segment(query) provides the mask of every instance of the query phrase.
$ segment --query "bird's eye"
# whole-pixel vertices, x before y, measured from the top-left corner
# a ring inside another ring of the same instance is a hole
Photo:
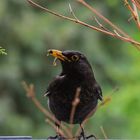
[[[72,61],[78,61],[79,60],[79,56],[75,55],[74,55],[71,57]]]

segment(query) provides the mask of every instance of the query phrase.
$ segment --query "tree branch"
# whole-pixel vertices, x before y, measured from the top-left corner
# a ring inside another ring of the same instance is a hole
[[[84,1],[86,0],[76,0],[79,2],[84,6],[86,7],[100,18],[103,20],[112,27],[112,28],[117,30],[120,34],[124,35],[124,37],[130,38],[130,36],[129,36],[123,31],[115,25],[109,20],[101,14],[94,8],[89,5],[89,4]]]
[[[80,20],[76,17],[76,20],[75,17],[73,18],[68,17],[53,11],[48,9],[49,8],[46,8],[36,3],[31,0],[27,0],[31,5],[41,9],[42,10],[43,10],[62,19],[63,19],[74,22],[75,23],[85,26],[93,30],[95,30],[99,32],[103,32],[102,33],[106,34],[115,38],[117,38],[126,42],[128,42],[132,44],[138,49],[140,50],[140,42],[138,42],[129,37],[128,35],[123,32],[115,26],[115,29],[120,32],[120,33],[126,35],[124,36],[119,36],[115,33],[114,33],[111,31],[107,31],[103,29],[97,27],[84,22]],[[77,0],[80,2],[83,4],[84,2],[84,4],[86,3],[82,0]],[[114,28],[114,23],[113,25],[111,24]]]
[[[132,17],[132,20],[133,18],[135,22],[139,30],[140,30],[140,24],[139,17],[137,9],[138,5],[139,7],[140,5],[137,1],[138,0],[133,1],[135,0],[132,0],[133,9],[131,6],[128,1],[129,0],[124,0],[126,6],[131,13]]]

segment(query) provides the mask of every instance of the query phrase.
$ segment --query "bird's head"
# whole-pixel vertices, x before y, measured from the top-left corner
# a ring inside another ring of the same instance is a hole
[[[50,49],[49,51],[48,49],[48,54],[51,55],[57,59],[59,59],[62,65],[62,73],[65,74],[78,74],[85,75],[91,73],[93,74],[92,69],[87,59],[84,54],[80,53],[81,52],[71,50],[63,51],[56,50],[52,49]]]

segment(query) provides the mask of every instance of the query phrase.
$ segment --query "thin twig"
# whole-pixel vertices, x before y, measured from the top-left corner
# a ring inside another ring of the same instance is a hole
[[[134,1],[132,2],[133,8],[131,6],[128,1],[129,0],[124,0],[126,6],[131,13],[132,16],[139,30],[140,28],[139,16],[137,10],[136,1]]]
[[[71,6],[69,2],[69,6],[70,12],[74,18],[78,21],[78,19],[73,11],[72,7]]]
[[[108,140],[107,134],[106,133],[102,125],[100,128],[105,140]]]
[[[56,131],[57,131],[57,128],[52,121],[51,121],[47,118],[45,121]],[[61,136],[66,137],[66,136],[62,130],[60,129],[59,128],[59,133]]]
[[[121,36],[115,29],[114,32],[116,35],[121,37]]]
[[[110,25],[112,27],[115,29],[125,37],[130,38],[130,36],[119,28],[115,25],[109,20],[97,11],[94,7],[90,6],[87,2],[84,1],[86,0],[76,0],[79,2],[84,6],[88,8],[90,10],[100,18]]]
[[[26,92],[28,98],[30,98],[39,110],[49,119],[53,122],[55,122],[60,125],[60,123],[63,130],[68,135],[66,136],[72,137],[71,133],[70,133],[69,129],[62,124],[61,124],[59,120],[58,120],[54,117],[53,116],[47,109],[43,107],[36,97],[35,95],[34,86],[35,85],[31,84],[29,86],[25,83],[27,82],[22,82],[22,84]]]
[[[99,26],[101,28],[107,31],[109,31],[107,28],[102,25],[96,17],[94,17],[94,18],[96,22]]]
[[[134,19],[138,19],[137,18],[134,12],[132,7],[130,5],[128,1],[129,0],[124,0],[125,4],[125,5],[130,11]]]
[[[78,19],[68,17],[55,12],[44,7],[36,3],[31,0],[27,0],[31,5],[36,7],[40,8],[40,9],[52,14],[53,15],[54,15],[63,19],[71,21],[76,23],[87,27],[92,29],[103,33],[113,37],[116,38],[117,38],[126,42],[132,43],[136,48],[140,50],[140,42],[138,42],[129,37],[124,37],[116,35],[116,34],[109,31],[104,30],[99,28],[95,26],[93,26],[79,20],[80,19],[76,20]],[[120,32],[118,29],[117,30]]]
[[[131,0],[133,4],[134,2],[135,4],[140,11],[140,0]]]
[[[136,3],[132,3],[133,5],[134,12],[136,16],[136,23],[139,29],[140,29],[140,24],[139,17],[137,9]]]
[[[79,97],[80,95],[81,88],[77,88],[76,92],[75,97],[72,103],[72,108],[70,116],[70,124],[72,124],[74,120],[74,117],[76,109],[80,101]]]
[[[97,27],[93,26],[81,21],[74,18],[71,18],[57,13],[42,6],[36,3],[31,0],[27,0],[31,5],[39,8],[51,14],[61,18],[67,20],[80,24],[87,27],[100,32],[107,34],[111,36],[112,36],[116,35],[110,32],[105,31]],[[140,46],[140,43],[138,43],[139,44]]]
[[[125,41],[129,42],[130,41],[139,51],[140,49],[139,45],[131,42],[133,40],[134,41],[130,36],[119,28],[109,20],[101,14],[94,8],[89,5],[89,4],[84,1],[86,0],[76,0],[79,2],[84,6],[86,7],[99,17],[107,23],[115,30],[120,34],[124,35],[122,36],[113,36],[117,38],[117,37],[122,40]]]
[[[79,96],[80,96],[81,88],[80,87],[76,89],[76,93],[74,99],[72,103],[72,107],[70,117],[70,128],[72,134],[73,123],[76,110],[77,107],[80,101]]]

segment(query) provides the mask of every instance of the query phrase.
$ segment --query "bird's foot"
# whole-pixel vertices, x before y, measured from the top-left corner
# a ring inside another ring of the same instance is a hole
[[[80,135],[82,137],[79,139],[83,138],[83,140],[86,140],[86,137],[84,131],[82,131]]]
[[[96,140],[97,140],[96,136],[92,134],[93,135],[85,136],[85,134],[81,132],[80,136],[78,136],[78,140],[86,140],[92,138]]]
[[[97,140],[97,137],[95,135],[91,134],[92,135],[86,136],[86,139],[95,138],[93,139]]]
[[[65,140],[65,138],[64,137],[60,135],[55,135],[57,136],[52,136],[48,137],[48,140]]]

